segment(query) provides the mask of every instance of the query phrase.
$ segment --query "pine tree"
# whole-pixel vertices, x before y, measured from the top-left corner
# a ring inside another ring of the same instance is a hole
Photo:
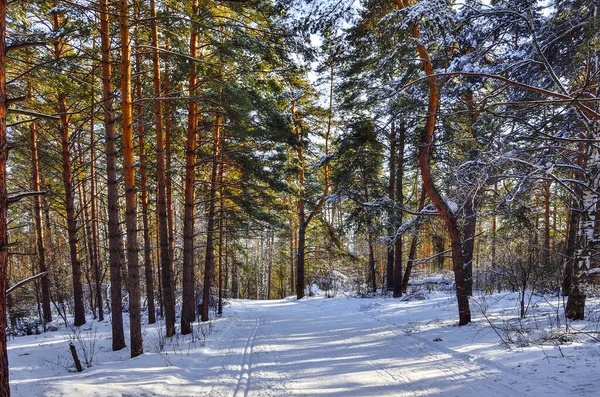
[[[6,331],[7,327],[7,304],[6,300],[8,257],[7,214],[8,201],[6,183],[6,166],[8,151],[6,129],[7,104],[6,83],[6,61],[7,47],[6,42],[7,4],[6,0],[0,0],[0,394],[7,397],[10,397],[9,372]]]

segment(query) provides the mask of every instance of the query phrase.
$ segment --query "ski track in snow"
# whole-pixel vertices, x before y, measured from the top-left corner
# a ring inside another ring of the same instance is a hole
[[[207,336],[206,345],[185,352],[185,347],[180,346],[171,353],[147,354],[132,360],[126,360],[126,351],[119,360],[108,363],[93,366],[78,375],[35,363],[36,358],[41,361],[46,356],[36,351],[38,345],[50,349],[60,344],[60,336],[42,342],[21,337],[9,343],[9,357],[13,382],[13,397],[52,396],[137,396],[279,397],[296,396],[378,396],[421,397],[426,396],[463,397],[546,396],[593,395],[599,385],[594,378],[582,376],[574,380],[553,372],[551,365],[542,370],[545,360],[537,355],[535,361],[496,360],[488,353],[486,358],[468,349],[470,336],[477,335],[482,325],[455,327],[448,320],[428,329],[423,329],[425,312],[418,313],[417,319],[412,317],[410,304],[384,299],[341,299],[324,299],[256,301],[236,300],[226,307],[226,316],[215,322],[215,331]],[[590,353],[577,359],[592,372],[597,362]],[[433,340],[436,334],[465,341],[455,345]],[[183,346],[187,340],[177,342]]]
[[[250,309],[247,311],[251,312],[255,319],[253,327],[248,338],[243,352],[241,365],[240,366],[240,373],[236,389],[235,388],[234,397],[246,397],[249,391],[252,372],[252,360],[255,341],[257,332],[260,326],[261,319],[256,313],[254,309]],[[242,305],[247,310],[247,306],[242,304]]]

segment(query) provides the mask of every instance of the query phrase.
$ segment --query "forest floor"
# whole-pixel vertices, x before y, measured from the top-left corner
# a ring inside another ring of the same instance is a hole
[[[526,320],[518,320],[518,295],[499,294],[471,298],[474,322],[458,328],[456,302],[451,293],[433,292],[421,300],[402,301],[389,298],[316,298],[261,301],[233,300],[224,308],[224,316],[197,326],[193,335],[165,338],[162,325],[146,325],[144,329],[145,355],[129,360],[127,349],[111,352],[110,322],[89,322],[76,332],[61,327],[58,331],[16,338],[8,342],[12,397],[55,396],[325,396],[474,396],[478,397],[515,395],[534,396],[597,396],[600,389],[600,344],[598,340],[599,305],[597,300],[589,302],[588,320],[569,324],[570,333],[565,333],[566,325],[557,313],[562,312],[562,298],[533,295]],[[80,373],[74,372],[68,345],[72,338],[82,360],[86,354],[91,365]]]

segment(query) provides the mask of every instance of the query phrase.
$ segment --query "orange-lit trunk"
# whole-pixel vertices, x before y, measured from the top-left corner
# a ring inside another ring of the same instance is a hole
[[[181,331],[184,335],[192,332],[191,324],[195,319],[195,305],[194,292],[195,288],[194,265],[194,248],[195,210],[196,150],[198,119],[198,108],[195,96],[197,91],[196,87],[198,83],[196,67],[193,63],[189,73],[189,87],[188,120],[186,142],[185,195],[183,232],[183,298],[181,321]],[[193,24],[190,29],[190,56],[194,58],[198,56],[197,45],[198,36]],[[193,16],[197,14],[199,1],[194,0],[192,7]]]
[[[133,112],[131,78],[131,54],[129,24],[128,0],[119,0],[119,12],[121,47],[121,78],[122,130],[123,164],[126,204],[127,254],[128,271],[127,276],[127,285],[129,294],[130,324],[130,343],[131,357],[136,357],[143,353],[141,326],[141,316],[139,284],[139,262],[137,248],[137,220],[134,163],[133,124]]]
[[[219,191],[219,247],[218,270],[218,297],[217,314],[220,316],[223,312],[223,259],[224,255],[223,250],[224,228],[224,203],[225,205],[223,190],[223,182],[224,164],[221,157],[221,161],[219,165],[218,175]]]
[[[427,113],[425,126],[421,133],[419,141],[419,164],[423,185],[430,199],[442,216],[446,224],[451,241],[452,257],[459,314],[459,325],[466,325],[471,321],[471,317],[467,292],[465,288],[464,261],[462,254],[462,238],[456,215],[442,197],[433,180],[430,163],[431,159],[431,146],[435,130],[440,93],[432,63],[428,51],[420,41],[419,25],[415,23],[411,28],[411,34],[417,43],[417,50],[424,70],[428,77],[429,96]],[[406,0],[395,0],[398,8],[403,9],[409,4]]]
[[[157,202],[159,217],[158,221],[159,227],[158,233],[160,240],[160,263],[162,278],[162,294],[164,306],[166,333],[167,337],[175,335],[175,303],[172,278],[172,265],[169,250],[169,239],[167,209],[166,184],[165,161],[165,149],[164,136],[162,126],[162,110],[161,101],[155,100],[155,118],[157,157],[157,172],[158,198]],[[153,73],[154,93],[157,98],[161,95],[160,70],[158,48],[158,33],[156,23],[156,7],[155,0],[150,0],[151,12],[152,43],[153,49]]]
[[[6,166],[8,151],[6,133],[6,120],[7,108],[5,66],[6,68],[6,0],[0,0],[0,395],[10,397],[9,376],[6,337],[7,322],[6,297],[7,281],[8,259],[7,212]]]
[[[154,276],[152,260],[152,254],[149,219],[149,209],[147,165],[145,142],[145,128],[142,119],[143,107],[140,101],[136,106],[136,115],[139,120],[137,124],[139,162],[140,174],[140,202],[142,215],[143,229],[144,253],[144,266],[146,293],[148,309],[148,323],[153,325],[156,321],[154,297]],[[142,96],[141,66],[142,62],[142,55],[138,47],[136,54],[136,96],[139,100]],[[139,40],[136,24],[136,35],[135,39],[137,48],[139,45]],[[136,11],[139,20],[139,8]]]

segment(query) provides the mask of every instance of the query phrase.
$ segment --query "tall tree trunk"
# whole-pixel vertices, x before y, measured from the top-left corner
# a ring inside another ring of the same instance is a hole
[[[147,165],[145,141],[145,128],[142,119],[143,107],[140,101],[136,106],[136,113],[139,120],[137,124],[139,162],[140,176],[140,202],[142,215],[144,248],[144,268],[148,315],[148,324],[154,324],[156,320],[154,296],[154,278],[150,230],[149,217],[149,207]],[[139,46],[139,42],[138,25],[136,25],[135,32],[135,44],[137,48],[135,57],[136,61],[136,95],[139,100],[142,96],[141,66],[142,62],[142,55]],[[136,8],[137,19],[139,20],[139,7]]]
[[[69,119],[67,112],[66,94],[61,92],[58,94],[58,111],[60,119],[60,131],[62,154],[62,175],[65,192],[65,202],[72,274],[72,280],[74,295],[74,325],[79,326],[86,323],[83,299],[83,290],[81,280],[81,264],[78,257],[77,236],[77,224],[75,206],[75,192],[73,186],[71,158],[70,157],[71,153],[70,149],[71,141],[69,129]],[[54,41],[54,56],[58,61],[62,56],[63,44],[59,38]],[[56,33],[60,29],[61,23],[59,14],[56,11],[53,15],[53,29]]]
[[[594,173],[584,174],[584,185],[579,203],[580,212],[577,230],[577,243],[574,255],[573,272],[567,305],[565,312],[567,318],[574,320],[583,320],[585,316],[585,302],[586,298],[585,287],[585,280],[587,276],[587,272],[591,266],[592,253],[595,247],[594,233],[595,227],[596,205],[598,198],[596,192],[600,183],[599,177]],[[586,163],[584,169],[595,169],[600,163],[600,153],[597,147],[591,144],[587,146],[585,155]]]
[[[588,272],[591,268],[592,256],[598,255],[598,248],[599,244],[595,237],[596,225],[596,209],[598,202],[598,190],[600,186],[600,177],[597,171],[600,167],[600,151],[597,145],[590,143],[600,138],[600,117],[595,113],[590,121],[586,115],[581,116],[586,128],[586,142],[580,146],[580,154],[583,153],[583,158],[579,160],[584,164],[583,170],[587,170],[582,175],[583,186],[580,186],[581,194],[578,203],[581,210],[579,214],[577,233],[577,244],[574,257],[571,285],[565,313],[566,317],[572,320],[583,320],[585,315],[585,306],[586,294],[585,289],[587,282]],[[597,98],[600,93],[600,88],[598,82],[598,70],[600,70],[600,55],[596,52],[591,52],[587,61],[588,67],[592,74],[588,90],[590,95]],[[592,8],[593,18],[597,20],[600,15],[600,9],[596,1]],[[591,105],[596,112],[600,109],[597,103]],[[579,109],[584,113],[588,106]]]
[[[120,0],[119,7],[120,34],[121,40],[121,62],[122,128],[123,162],[126,202],[127,255],[128,270],[127,281],[129,296],[130,320],[130,343],[131,357],[136,357],[143,353],[139,281],[139,261],[137,249],[137,220],[134,163],[133,120],[132,90],[131,83],[131,55],[129,25],[129,0]]]
[[[467,292],[465,288],[464,259],[462,255],[462,238],[456,216],[448,204],[442,197],[433,180],[430,166],[432,145],[439,102],[439,88],[431,60],[428,52],[424,45],[419,41],[421,37],[418,23],[411,25],[411,35],[415,39],[418,53],[424,70],[428,77],[429,96],[428,101],[428,108],[425,126],[422,131],[419,142],[419,165],[424,186],[430,199],[444,219],[451,239],[452,256],[459,315],[459,325],[467,325],[471,320],[471,316]],[[407,6],[407,0],[395,0],[397,6],[400,10]]]
[[[44,233],[41,205],[41,196],[37,195],[34,198],[34,214],[36,231],[39,266],[39,272],[44,272],[48,271],[48,267],[46,263]],[[37,127],[34,121],[30,125],[31,152],[32,158],[32,173],[33,191],[41,192],[40,175],[37,136]],[[42,298],[42,317],[45,322],[51,322],[52,318],[50,292],[50,275],[46,274],[41,280]]]
[[[89,291],[90,305],[93,315],[93,319],[97,319],[96,311],[97,297],[92,286],[91,272],[95,270],[93,261],[94,254],[92,240],[92,231],[91,222],[89,214],[90,201],[88,199],[85,180],[79,179],[77,185],[80,207],[78,212],[82,215],[82,219],[84,236],[83,235],[84,252],[87,251],[88,255],[87,267],[85,273]],[[84,167],[85,166],[83,149],[78,142],[78,148],[79,166]]]
[[[224,176],[224,162],[221,150],[221,160],[219,166],[218,176],[219,190],[219,244],[218,273],[218,300],[217,315],[221,316],[223,312],[223,262],[224,254],[223,250],[224,230],[225,219],[224,214],[224,207],[225,207],[223,178]]]
[[[387,232],[389,240],[387,247],[386,276],[386,287],[387,291],[394,291],[395,282],[394,277],[394,249],[395,241],[393,240],[395,236],[397,228],[396,213],[397,212],[395,208],[397,204],[395,200],[396,196],[396,173],[397,147],[396,124],[394,119],[391,122],[390,134],[389,169],[388,192],[388,197],[390,200],[390,208],[388,211],[388,223]]]
[[[544,238],[542,250],[542,263],[545,269],[549,269],[550,261],[550,213],[551,185],[550,181],[542,186],[544,199]]]
[[[215,270],[214,237],[216,230],[215,226],[217,182],[220,146],[221,116],[216,116],[214,129],[212,161],[212,168],[210,182],[210,186],[209,207],[207,217],[207,235],[204,279],[203,292],[203,299],[201,309],[201,321],[209,321],[210,292]]]
[[[268,263],[267,276],[267,288],[266,299],[269,300],[271,299],[271,289],[272,277],[273,257],[274,234],[271,230],[267,236]]]
[[[162,278],[162,294],[165,314],[166,336],[169,337],[175,335],[175,302],[172,277],[172,265],[169,250],[169,240],[166,191],[165,154],[164,136],[162,126],[162,108],[160,100],[155,100],[155,119],[157,155],[157,172],[158,198],[159,228],[158,232],[160,240],[160,263]],[[158,48],[158,33],[156,23],[156,7],[155,0],[150,0],[151,12],[151,19],[153,56],[154,94],[158,98],[161,94],[160,70]]]
[[[465,204],[464,211],[463,239],[462,250],[462,255],[464,259],[465,287],[465,292],[468,296],[472,296],[473,292],[473,278],[472,271],[473,267],[474,249],[477,219],[475,197],[469,196]]]
[[[305,217],[304,209],[303,200],[299,201],[298,217],[299,221],[298,230],[297,253],[296,258],[296,289],[297,299],[302,299],[304,296],[304,277],[305,255],[306,224]]]
[[[7,284],[8,258],[7,211],[6,166],[8,152],[6,132],[7,96],[6,98],[6,54],[7,50],[6,43],[6,0],[0,0],[0,395],[10,397],[9,375],[6,336],[7,320],[6,292]]]
[[[422,221],[418,220],[413,231],[413,234],[410,247],[403,279],[402,280],[402,293],[407,293],[408,284],[412,270],[416,257],[417,251],[418,235],[421,229]],[[424,207],[426,196],[426,190],[422,186],[419,202],[417,209],[417,213],[418,212],[422,211]]]
[[[93,267],[96,290],[96,302],[98,309],[99,321],[104,321],[103,301],[102,292],[102,271],[100,266],[99,251],[97,210],[96,179],[96,162],[95,119],[95,95],[92,95],[92,111],[90,131],[90,205],[91,217],[90,221],[91,233],[91,239],[90,243],[92,247],[91,254],[92,255],[91,262]]]
[[[235,256],[235,250],[232,256],[231,271],[231,296],[234,300],[239,298],[239,286],[238,271],[238,267],[237,262]]]
[[[172,195],[172,157],[171,142],[172,120],[171,104],[168,99],[164,104],[164,114],[165,158],[165,173],[166,195],[167,216],[168,234],[169,260],[171,267],[172,274],[174,270],[174,229],[175,225],[174,220],[174,211]],[[164,86],[163,90],[168,98],[170,95],[170,39],[167,35],[165,42],[165,71]],[[173,275],[171,279],[173,292],[176,286],[176,280]]]
[[[496,257],[497,235],[497,217],[495,213],[492,216],[492,232],[491,255],[491,267],[494,272],[496,269]],[[497,191],[497,183],[495,183],[494,186],[494,195]]]
[[[405,121],[401,119],[398,131],[397,143],[398,151],[394,154],[398,157],[395,162],[396,170],[395,175],[396,179],[395,186],[395,199],[397,204],[401,206],[403,205],[404,198],[403,191],[404,167],[405,130]],[[402,281],[403,243],[403,235],[398,235],[394,245],[394,290],[393,297],[399,297],[402,295]],[[395,215],[395,224],[397,229],[402,223],[403,218],[401,212],[397,212]]]
[[[368,283],[370,288],[372,292],[377,292],[377,276],[375,259],[374,254],[374,248],[372,226],[372,222],[369,216],[367,219],[366,223],[367,233],[368,255]],[[366,171],[362,171],[363,189],[364,198],[365,202],[369,202],[370,198],[366,175]]]
[[[296,227],[295,223],[292,218],[290,222],[289,239],[289,249],[290,259],[289,263],[290,269],[290,291],[294,291],[296,287],[295,280],[295,276],[296,270],[295,272],[296,252],[296,247],[295,240],[297,235],[296,231]]]
[[[195,213],[196,149],[198,121],[198,107],[195,99],[198,81],[195,63],[192,63],[189,74],[189,87],[188,118],[186,145],[185,188],[183,236],[183,283],[181,325],[181,333],[185,335],[192,332],[191,324],[195,319],[195,305],[194,292],[195,288],[194,263],[194,243],[196,211]],[[189,48],[191,57],[196,58],[198,54],[197,47],[198,36],[193,22],[190,28],[190,37]],[[192,15],[196,16],[198,12],[199,0],[193,0],[192,9]]]
[[[122,314],[122,283],[121,272],[123,248],[119,220],[119,195],[117,183],[117,153],[114,128],[115,120],[113,105],[113,89],[111,79],[112,75],[110,41],[109,0],[100,0],[100,6],[102,69],[103,102],[106,156],[107,190],[108,214],[108,233],[111,303],[112,345],[113,352],[125,348],[125,341]]]
[[[570,294],[573,278],[575,263],[575,254],[577,246],[577,236],[580,217],[582,210],[579,198],[582,194],[582,188],[579,184],[575,184],[574,188],[575,196],[571,201],[571,207],[568,212],[567,233],[567,238],[564,251],[565,265],[563,284],[563,296],[567,296]],[[581,169],[575,172],[575,178],[582,181],[584,177],[583,171],[585,164],[585,148],[584,143],[580,143],[578,149],[578,164]]]

